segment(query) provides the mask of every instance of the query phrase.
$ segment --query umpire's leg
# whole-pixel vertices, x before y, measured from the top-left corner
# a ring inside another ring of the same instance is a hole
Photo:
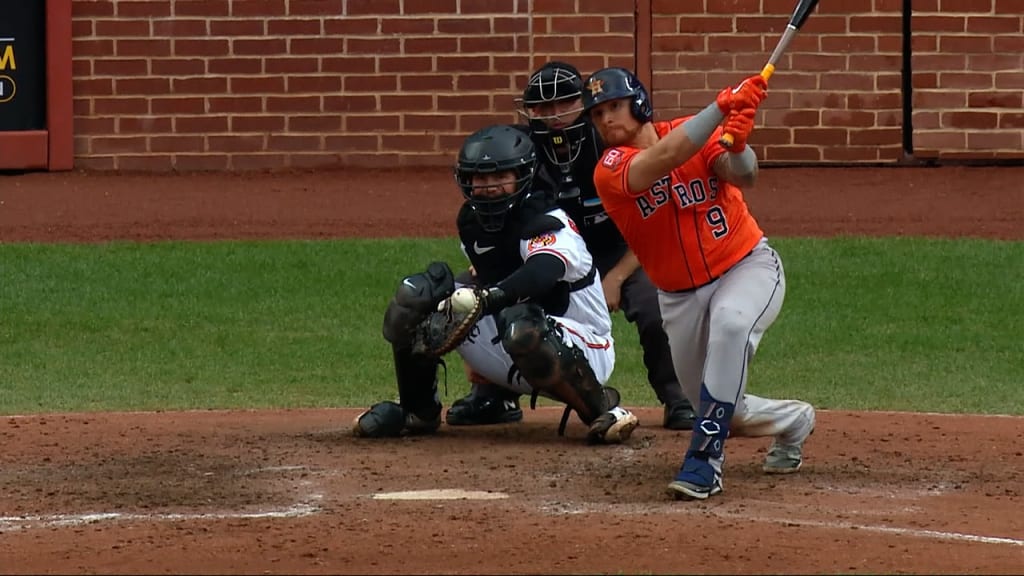
[[[672,429],[692,429],[694,414],[692,406],[683,393],[674,371],[668,340],[663,328],[656,288],[651,282],[642,268],[638,268],[623,284],[621,290],[621,307],[628,322],[635,323],[638,334],[649,383],[659,399],[665,406],[665,416],[662,426]]]

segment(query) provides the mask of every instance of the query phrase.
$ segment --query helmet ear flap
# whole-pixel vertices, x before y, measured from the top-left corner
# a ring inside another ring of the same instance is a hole
[[[650,98],[643,86],[638,83],[636,93],[631,102],[630,110],[633,117],[642,124],[653,120],[653,107],[651,103]]]

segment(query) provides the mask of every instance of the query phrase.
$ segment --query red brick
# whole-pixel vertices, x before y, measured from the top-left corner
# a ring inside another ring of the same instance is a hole
[[[821,90],[829,92],[834,91],[863,91],[865,92],[874,90],[874,79],[871,75],[850,73],[835,73],[823,75],[820,80],[820,86]]]
[[[390,135],[381,135],[381,146],[383,150],[390,150],[410,152],[416,152],[436,149],[436,136],[432,133],[418,135],[412,134]]]
[[[208,152],[245,152],[260,151],[265,148],[263,135],[216,135],[207,137]]]
[[[433,105],[433,96],[426,94],[404,94],[390,95],[386,94],[380,96],[380,105],[379,110],[389,112],[403,112],[402,117],[406,117],[405,112],[419,112],[432,109]]]
[[[304,112],[306,113],[320,110],[320,100],[319,96],[270,96],[266,98],[266,109],[268,113],[281,112],[279,113]]]
[[[149,60],[141,59],[96,59],[93,63],[93,74],[100,76],[145,76],[149,74]]]
[[[149,142],[149,151],[154,152],[174,153],[183,152],[202,152],[204,148],[204,138],[199,136],[167,135],[151,136]]]
[[[262,97],[249,97],[231,96],[229,97],[211,97],[207,99],[209,106],[209,113],[214,114],[255,113],[264,112],[263,100]]]
[[[478,74],[464,74],[456,76],[456,83],[455,87],[457,90],[472,91],[506,90],[511,88],[511,82],[509,76],[506,74],[482,75]]]
[[[345,45],[344,50],[337,50],[347,54],[396,54],[401,53],[401,40],[394,38],[354,38],[350,37],[345,39]]]
[[[227,19],[225,20],[209,20],[210,36],[262,36],[266,35],[266,21],[260,20]]]
[[[94,114],[99,116],[110,115],[143,115],[149,113],[149,100],[145,98],[94,98],[92,103]]]
[[[268,34],[272,35],[287,36],[318,35],[322,35],[322,24],[320,20],[275,20],[267,21]]]
[[[215,58],[207,61],[208,72],[212,74],[226,75],[245,74],[258,74],[262,72],[262,60],[258,58]]]
[[[376,35],[381,25],[380,19],[376,18],[345,18],[343,19],[329,19],[324,21],[324,33],[328,35]]]
[[[514,12],[516,4],[514,0],[471,0],[473,1],[462,0],[459,6],[459,13],[464,14],[509,14]],[[419,0],[427,9],[434,4],[438,4],[442,6],[448,7],[454,4],[453,0]],[[456,12],[453,8],[447,12]],[[596,2],[599,0],[589,0],[589,2]],[[410,0],[404,0],[408,3]]]
[[[939,37],[939,50],[945,53],[991,53],[993,46],[993,38],[990,36],[948,36],[944,35]]]
[[[336,93],[340,91],[342,82],[341,78],[337,76],[330,76],[317,75],[313,76],[287,76],[287,92],[292,93]]]
[[[155,118],[151,116],[136,117],[126,116],[121,116],[117,118],[117,125],[116,132],[119,134],[142,134],[169,133],[173,131],[173,124],[171,118]]]
[[[379,149],[379,136],[375,135],[347,135],[330,135],[325,138],[325,149],[330,150],[339,150],[343,151],[348,150],[363,151]]]
[[[119,96],[136,95],[164,95],[170,93],[170,80],[167,78],[120,78],[115,80],[115,91]]]
[[[1010,108],[1019,109],[1022,105],[1022,94],[1019,90],[1000,92],[998,91],[972,92],[968,93],[968,107],[973,108]]]
[[[183,114],[196,115],[206,113],[206,103],[203,97],[167,97],[165,98],[154,98],[150,100],[151,112],[156,115],[174,115]]]
[[[575,39],[571,37],[557,36],[540,36],[534,38],[534,48],[537,52],[546,53],[558,53],[575,52]]]
[[[414,131],[454,131],[456,127],[456,117],[450,114],[405,114],[403,124],[405,130]]]
[[[147,138],[143,136],[126,136],[124,137],[95,137],[91,139],[90,144],[91,150],[93,154],[129,154],[143,152],[147,151]]]
[[[1001,129],[1024,129],[1024,113],[1004,113],[999,113],[999,123],[998,127]]]
[[[319,71],[319,64],[316,58],[298,58],[286,57],[276,58],[270,57],[263,60],[265,74],[298,74],[315,73]]]
[[[432,34],[435,30],[435,21],[427,18],[414,19],[400,18],[381,18],[380,24],[381,30],[381,34],[387,35],[400,34]],[[440,22],[438,22],[436,27],[439,32],[447,32],[440,27]]]
[[[698,34],[681,34],[677,35],[652,38],[652,50],[660,52],[707,52],[706,37]]]
[[[150,22],[142,20],[94,20],[95,31],[95,35],[106,37],[149,37],[151,33]]]
[[[231,15],[234,17],[261,16],[277,16],[286,15],[286,4],[285,0],[232,0],[231,7]]]
[[[230,15],[230,4],[229,0],[174,0],[174,7],[175,17],[186,16],[226,16]]]
[[[379,71],[383,73],[394,72],[430,72],[433,68],[433,58],[430,56],[398,56],[396,57],[380,57],[378,61],[379,65]]]
[[[289,0],[288,5],[288,13],[293,16],[302,15],[323,16],[336,15],[340,15],[344,13],[344,0]]]
[[[459,9],[457,0],[403,0],[402,9],[402,15],[433,14],[452,14],[459,13]],[[471,5],[480,4],[477,0],[476,2],[464,2],[464,4]],[[504,10],[495,10],[499,12],[504,12]]]
[[[493,17],[493,32],[497,34],[506,34],[513,33],[528,34],[530,30],[530,23],[528,18],[521,16],[516,16],[512,17]]]
[[[229,52],[228,41],[224,39],[174,39],[174,52],[176,56],[222,56]]]
[[[377,95],[356,95],[348,94],[341,96],[325,96],[323,99],[323,112],[368,112],[378,110]]]
[[[793,132],[793,144],[807,144],[828,147],[847,146],[850,131],[843,128],[796,128]]]
[[[406,91],[450,91],[454,89],[454,78],[450,75],[430,75],[423,74],[419,75],[405,75],[401,76],[401,90]]]
[[[1021,31],[1021,19],[1019,15],[1005,16],[998,15],[993,17],[981,16],[973,16],[967,18],[967,24],[966,28],[967,32],[987,34],[1019,34]]]
[[[476,56],[436,56],[436,70],[439,72],[489,72],[491,69],[490,57],[485,55],[480,55]],[[495,63],[495,69],[502,70],[513,70],[518,68],[510,67],[503,67]]]
[[[544,0],[543,2],[534,2],[533,9],[535,14],[569,14],[575,12],[576,6],[576,0]]]
[[[205,134],[217,132],[227,132],[228,126],[228,119],[223,116],[201,116],[191,117],[179,116],[174,119],[174,131],[177,133],[200,133]]]
[[[346,15],[365,15],[369,14],[378,15],[386,15],[390,14],[397,15],[401,13],[399,0],[346,0]]]
[[[994,112],[968,111],[952,111],[942,113],[941,118],[942,127],[952,128],[973,129],[992,129],[997,127],[998,123],[998,114]]]
[[[512,111],[505,114],[492,113],[478,114],[463,114],[458,116],[458,131],[464,134],[470,133],[488,125],[496,124],[515,123],[517,119]]]
[[[292,55],[315,55],[326,54],[333,55],[342,52],[344,44],[343,40],[339,38],[291,38],[289,41],[289,48],[287,52]]]
[[[259,55],[278,55],[287,53],[287,40],[278,38],[250,39],[239,39],[231,39],[231,44],[232,48],[230,53],[238,56]],[[229,53],[226,50],[216,55],[224,55]]]
[[[994,149],[1020,151],[1022,148],[1022,137],[1020,131],[1000,132],[986,131],[982,133],[967,133],[967,148],[970,150],[977,150]]]
[[[206,61],[199,59],[154,59],[149,61],[153,75],[162,76],[180,76],[203,75],[206,71]]]
[[[265,76],[263,77],[235,77],[230,79],[229,92],[233,94],[261,94],[274,93],[279,94],[285,92],[285,79],[280,76]]]
[[[208,21],[203,19],[193,19],[178,18],[174,19],[169,19],[155,20],[151,22],[152,30],[153,37],[204,37],[208,35]]]
[[[940,86],[949,89],[991,89],[994,85],[994,79],[992,74],[962,72],[945,72],[940,74]]]
[[[236,133],[256,132],[261,133],[284,131],[286,122],[284,118],[280,116],[264,116],[234,115],[229,118],[229,131]]]
[[[993,0],[940,0],[939,5],[941,11],[949,13],[952,12],[991,12],[993,7]]]
[[[459,52],[464,54],[467,53],[481,52],[488,53],[500,53],[515,52],[515,37],[504,35],[493,35],[485,37],[463,37],[459,38]]]
[[[362,56],[358,57],[335,57],[323,58],[321,62],[321,72],[332,72],[344,74],[355,73],[365,74],[376,72],[376,58],[368,56]]]
[[[167,56],[171,55],[171,44],[170,40],[162,39],[148,39],[144,40],[130,39],[120,39],[115,41],[115,53],[120,56],[141,56],[149,58]]]
[[[437,110],[442,111],[455,112],[469,110],[481,110],[486,109],[489,105],[489,97],[485,95],[444,94],[443,94],[437,95]]]
[[[354,116],[350,115],[345,117],[345,130],[348,132],[396,132],[400,130],[400,124],[399,117],[395,115],[376,115]]]
[[[318,115],[314,116],[292,116],[288,118],[286,129],[291,132],[309,132],[313,133],[336,132],[341,130],[342,124],[340,116],[332,115]],[[281,130],[281,128],[277,128],[274,130]]]
[[[113,16],[115,13],[115,3],[111,0],[100,0],[91,2],[71,2],[72,14],[72,18],[76,20],[80,18],[93,17]]]
[[[744,52],[760,52],[764,51],[762,40],[761,36],[750,36],[737,35],[733,36],[711,36],[707,38],[707,46],[706,50],[710,52],[729,52],[733,53]],[[694,48],[698,50],[704,50],[699,46]]]
[[[707,0],[706,12],[710,14],[726,14],[731,15],[736,14],[761,13],[761,2],[758,0]]]
[[[172,169],[171,162],[171,157],[166,155],[127,155],[121,154],[115,159],[116,165],[116,169],[121,171],[156,172],[168,171]]]
[[[152,18],[167,17],[171,15],[171,0],[158,0],[130,1],[120,0],[117,4],[117,15],[122,18]]]
[[[821,148],[808,146],[766,146],[764,156],[766,161],[775,162],[818,162],[821,158]]]

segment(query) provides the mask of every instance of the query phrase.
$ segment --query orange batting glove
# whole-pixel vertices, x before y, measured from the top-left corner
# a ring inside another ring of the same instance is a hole
[[[766,98],[767,81],[759,74],[747,78],[734,88],[726,88],[719,93],[716,99],[716,103],[722,113],[727,115],[734,110],[746,108],[756,108]]]
[[[726,149],[730,152],[735,153],[741,152],[746,148],[748,139],[754,128],[754,119],[756,115],[756,108],[750,107],[739,109],[729,113],[724,124],[724,133],[733,135],[733,144]]]

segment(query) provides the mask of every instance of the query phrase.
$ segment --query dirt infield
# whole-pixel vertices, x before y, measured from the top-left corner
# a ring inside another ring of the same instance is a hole
[[[473,429],[443,427],[436,437],[359,442],[345,433],[356,409],[269,411],[44,415],[0,418],[0,572],[7,573],[782,573],[1020,573],[1024,565],[1024,418],[821,411],[800,475],[768,477],[758,469],[768,442],[738,438],[731,441],[723,495],[704,503],[674,502],[662,492],[677,467],[690,434],[662,430],[657,409],[639,409],[642,425],[625,446],[589,447],[582,444],[583,426],[574,418],[564,439],[555,435],[559,410],[548,408],[526,413],[525,423]],[[424,235],[449,235],[459,197],[446,171],[431,171],[162,176],[82,174],[0,175],[0,242],[21,242]],[[1024,238],[1024,168],[765,169],[760,187],[748,195],[752,210],[770,236],[861,234],[968,236],[1014,239]]]

